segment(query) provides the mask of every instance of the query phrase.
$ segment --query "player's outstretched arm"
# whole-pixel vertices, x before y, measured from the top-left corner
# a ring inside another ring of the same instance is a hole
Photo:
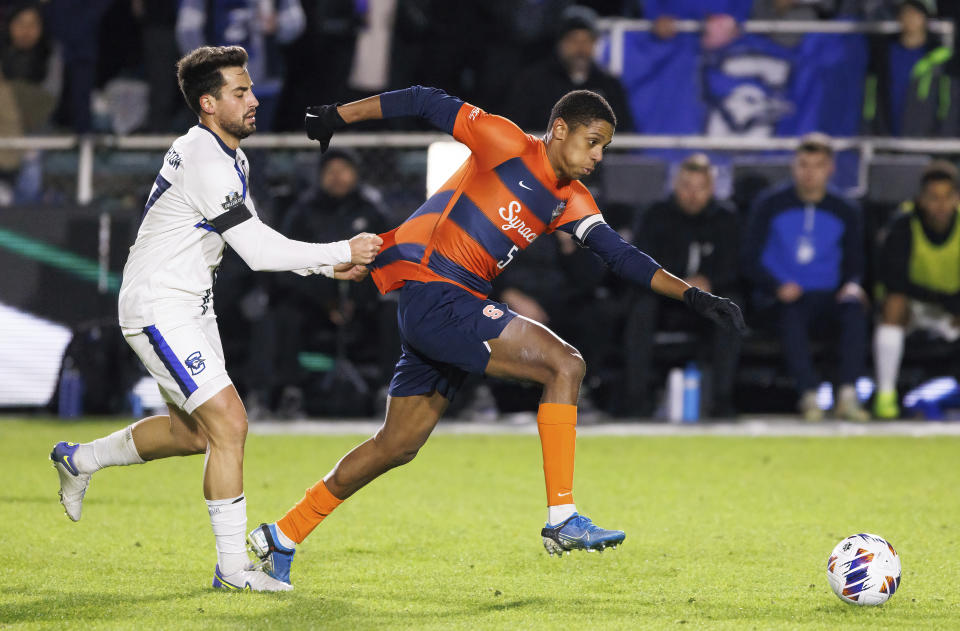
[[[700,315],[709,318],[721,326],[742,333],[746,327],[739,307],[729,299],[719,297],[691,286],[681,279],[662,269],[651,257],[626,242],[598,215],[590,215],[565,228],[571,231],[576,241],[592,250],[619,276],[662,295],[684,301],[687,306]]]
[[[370,263],[376,255],[382,241],[377,235],[362,233],[350,240],[324,244],[303,242],[289,239],[264,224],[257,217],[252,217],[222,230],[221,235],[253,271],[291,271],[350,263]],[[212,224],[218,226],[216,220]]]
[[[738,333],[742,333],[747,329],[740,309],[734,302],[727,298],[716,296],[692,286],[661,268],[654,273],[650,285],[654,292],[676,299],[683,300],[686,305],[696,313],[713,321],[724,328],[732,330]]]
[[[420,86],[414,86],[405,89],[388,92],[343,105],[337,104],[320,105],[308,107],[305,114],[305,128],[309,138],[321,143],[321,152],[326,151],[334,133],[350,124],[371,120],[410,116],[416,116],[426,119],[438,128],[452,134],[456,118],[463,101],[438,89]]]

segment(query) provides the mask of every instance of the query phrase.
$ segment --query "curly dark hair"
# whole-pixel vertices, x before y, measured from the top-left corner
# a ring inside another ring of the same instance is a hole
[[[594,120],[603,120],[608,122],[615,128],[618,121],[608,101],[598,93],[587,90],[576,90],[567,93],[556,102],[551,111],[547,129],[551,129],[555,120],[561,118],[573,129],[578,126],[587,126]]]
[[[177,76],[180,89],[190,109],[199,116],[202,111],[198,99],[207,94],[219,99],[221,88],[227,83],[220,69],[227,67],[244,67],[247,63],[248,55],[244,48],[239,46],[203,46],[192,51],[177,61]]]

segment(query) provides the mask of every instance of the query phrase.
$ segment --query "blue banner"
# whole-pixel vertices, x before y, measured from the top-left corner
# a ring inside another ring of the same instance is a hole
[[[811,34],[803,36],[796,45],[786,46],[766,36],[745,34],[719,49],[704,50],[698,34],[681,34],[669,40],[662,40],[646,32],[627,32],[624,37],[624,59],[621,79],[629,98],[638,133],[651,134],[697,134],[744,137],[796,136],[813,131],[821,131],[835,137],[854,136],[859,134],[868,49],[865,36],[853,34]],[[840,156],[835,184],[844,189],[856,184],[856,157]]]

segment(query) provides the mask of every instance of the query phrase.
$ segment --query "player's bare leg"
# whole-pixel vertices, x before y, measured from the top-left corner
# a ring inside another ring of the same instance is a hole
[[[205,464],[203,484],[204,497],[208,500],[215,500],[240,496],[243,492],[243,456],[245,440],[247,433],[247,421],[245,409],[234,386],[229,385],[195,409],[191,416],[207,439],[207,459]]]
[[[522,317],[516,317],[506,327],[498,338],[489,341],[491,355],[485,373],[497,377],[531,381],[544,385],[537,420],[542,449],[548,508],[547,523],[541,534],[547,552],[559,554],[574,549],[599,550],[620,544],[625,536],[622,531],[601,529],[577,512],[572,493],[575,454],[577,405],[580,386],[585,373],[585,364],[579,352],[543,325]]]
[[[325,478],[306,491],[305,495],[282,519],[270,524],[263,524],[251,532],[248,538],[252,551],[263,560],[263,567],[272,576],[284,582],[290,583],[290,568],[295,551],[295,545],[301,543],[339,504],[364,486],[391,469],[410,462],[429,437],[450,401],[436,391],[431,394],[388,398],[385,421],[376,434],[353,449],[341,459]]]
[[[197,407],[190,416],[206,440],[206,457],[203,480],[203,489],[216,542],[218,560],[212,587],[231,590],[251,589],[255,591],[288,591],[293,587],[262,572],[252,571],[245,549],[246,515],[246,502],[243,493],[243,459],[247,425],[246,412],[235,387],[231,384]],[[182,434],[173,434],[181,428],[179,424],[170,427],[169,437],[184,438]],[[193,426],[185,420],[182,426],[189,430]],[[193,431],[185,439],[196,438]]]
[[[346,499],[367,484],[390,469],[406,464],[412,460],[426,441],[450,402],[437,392],[426,395],[388,398],[385,421],[375,435],[349,452],[323,480],[332,495],[342,500]]]
[[[485,373],[495,377],[534,382],[543,385],[541,403],[576,405],[586,368],[583,358],[575,348],[565,342],[548,328],[532,320],[519,316],[509,323],[498,338],[488,341],[492,353]]]
[[[174,405],[168,404],[168,415],[148,417],[132,424],[132,436],[134,445],[143,460],[148,461],[176,456],[185,456],[205,453],[207,448],[207,439],[196,421],[184,411]]]

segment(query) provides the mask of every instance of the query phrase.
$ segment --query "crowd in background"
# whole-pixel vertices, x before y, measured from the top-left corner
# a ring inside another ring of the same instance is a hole
[[[52,0],[0,6],[0,136],[61,132],[180,133],[193,123],[175,84],[174,64],[181,54],[201,44],[241,44],[249,51],[261,131],[300,131],[306,105],[347,100],[416,83],[440,87],[534,131],[544,127],[551,105],[570,89],[587,88],[604,94],[619,117],[618,131],[647,131],[636,118],[632,90],[597,64],[599,15],[652,19],[655,39],[678,38],[677,19],[704,22],[698,45],[705,51],[719,50],[737,40],[741,21],[815,19],[900,20],[901,33],[871,39],[860,123],[862,134],[955,137],[960,122],[959,60],[927,27],[933,16],[957,21],[959,3],[909,0],[500,0],[479,3],[415,0]],[[737,393],[738,363],[760,362],[766,343],[782,358],[800,410],[811,421],[823,416],[816,389],[823,378],[837,383],[835,414],[858,421],[868,417],[853,388],[858,377],[877,371],[878,386],[873,412],[884,419],[900,415],[898,390],[907,334],[955,342],[960,305],[960,273],[943,275],[944,261],[960,271],[957,176],[949,163],[936,163],[922,175],[902,214],[886,209],[883,222],[865,221],[861,208],[827,187],[836,163],[828,138],[810,135],[792,158],[790,180],[719,201],[714,164],[706,154],[686,156],[672,174],[670,195],[650,206],[607,216],[622,234],[689,283],[742,302],[753,330],[744,345],[690,316],[681,305],[617,283],[594,256],[561,234],[541,237],[496,281],[497,297],[525,316],[544,322],[582,351],[589,367],[584,404],[618,417],[657,415],[666,368],[695,358],[705,367],[704,414],[722,419],[748,407]],[[367,284],[321,282],[287,275],[248,275],[241,262],[226,260],[217,285],[219,304],[238,305],[220,316],[227,352],[253,414],[275,410],[284,415],[372,413],[396,357],[395,306]],[[330,241],[361,231],[384,232],[398,219],[366,178],[357,154],[339,149],[325,155],[309,187],[264,207],[282,233],[301,240]],[[0,205],[40,198],[38,152],[0,151]],[[506,384],[477,382],[457,402],[473,414],[524,406],[532,393]],[[417,121],[389,121],[378,128],[417,129]],[[796,45],[797,35],[777,35],[782,46]]]

